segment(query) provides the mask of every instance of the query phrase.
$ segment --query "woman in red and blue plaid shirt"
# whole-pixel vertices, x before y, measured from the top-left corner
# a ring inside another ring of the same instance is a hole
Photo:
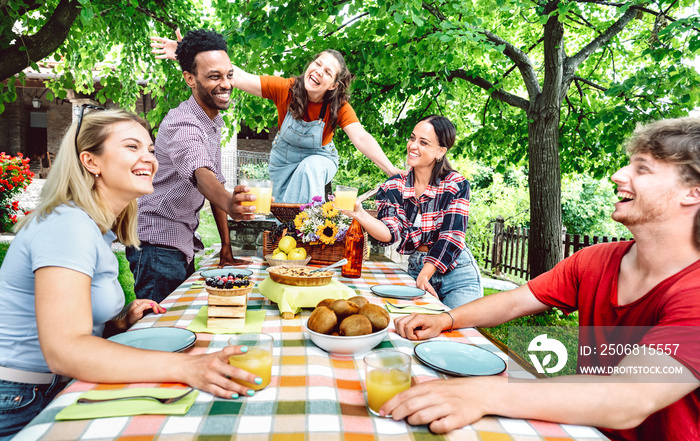
[[[410,255],[408,273],[416,279],[416,286],[427,291],[452,308],[476,299],[483,295],[478,267],[465,241],[469,210],[470,186],[468,181],[451,167],[445,155],[455,142],[456,130],[448,118],[432,114],[417,123],[407,143],[407,165],[412,168],[406,176],[396,175],[382,185],[376,197],[379,208],[377,218],[372,217],[357,204],[354,212],[348,214],[359,221],[366,231],[385,246],[399,242],[397,252]]]

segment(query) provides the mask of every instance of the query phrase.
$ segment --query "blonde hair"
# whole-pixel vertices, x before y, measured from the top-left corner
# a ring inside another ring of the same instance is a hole
[[[79,156],[81,152],[90,152],[98,156],[102,155],[105,140],[110,136],[112,124],[127,121],[133,121],[143,126],[150,134],[150,129],[147,122],[138,116],[123,110],[116,109],[102,111],[96,110],[84,115],[76,146],[75,135],[77,123],[71,125],[64,136],[60,148],[41,193],[41,201],[34,211],[20,220],[15,228],[16,232],[27,225],[35,218],[40,221],[53,212],[56,207],[63,204],[75,206],[86,212],[93,220],[103,234],[110,230],[114,231],[119,241],[128,246],[138,246],[140,242],[136,231],[137,211],[136,199],[132,200],[123,211],[116,216],[98,192],[95,177],[83,166]]]

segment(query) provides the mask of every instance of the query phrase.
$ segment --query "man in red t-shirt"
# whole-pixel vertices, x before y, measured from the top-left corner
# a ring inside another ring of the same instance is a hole
[[[579,376],[511,382],[504,376],[442,380],[420,384],[398,395],[380,410],[396,419],[407,418],[411,424],[429,424],[434,432],[446,432],[469,424],[488,414],[597,426],[613,440],[700,440],[700,152],[700,118],[683,118],[656,122],[637,129],[628,144],[631,163],[612,175],[620,201],[616,203],[612,218],[630,229],[635,241],[596,245],[582,250],[561,262],[552,270],[514,290],[492,295],[439,315],[410,315],[396,320],[396,330],[401,335],[412,340],[431,338],[452,327],[494,326],[515,318],[557,307],[567,312],[579,311],[579,346],[599,349],[592,358],[579,359]],[[605,352],[603,346],[612,340],[638,349],[628,354]],[[598,366],[613,370],[611,375],[581,375],[581,369],[587,366]]]

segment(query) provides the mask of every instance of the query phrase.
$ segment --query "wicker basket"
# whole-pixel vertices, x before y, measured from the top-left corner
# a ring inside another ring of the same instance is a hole
[[[301,204],[279,203],[271,203],[271,212],[278,220],[282,222],[286,222],[292,220],[299,214],[300,210]]]
[[[297,246],[304,248],[311,257],[310,263],[314,264],[329,265],[338,261],[344,257],[344,242],[338,242],[332,245],[312,245],[305,243],[298,242]],[[270,231],[265,231],[263,237],[263,255],[271,254],[277,247],[278,241],[272,241],[270,237]],[[363,256],[366,261],[369,257],[369,239],[367,233],[364,231],[364,251]]]

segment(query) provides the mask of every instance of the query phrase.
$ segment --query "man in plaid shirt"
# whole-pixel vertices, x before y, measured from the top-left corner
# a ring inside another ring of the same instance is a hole
[[[251,218],[255,207],[239,205],[242,200],[254,200],[254,196],[241,194],[249,189],[244,186],[237,186],[232,194],[225,189],[221,166],[220,137],[224,122],[219,112],[228,108],[233,84],[233,67],[227,53],[226,41],[216,32],[197,30],[188,33],[179,44],[176,52],[186,83],[192,90],[192,96],[168,113],[161,124],[155,145],[155,153],[160,165],[159,171],[153,180],[154,192],[139,199],[138,231],[141,242],[140,249],[127,248],[127,256],[135,281],[136,298],[145,298],[160,302],[194,272],[194,253],[203,249],[203,244],[194,234],[199,224],[199,211],[207,198],[210,202],[222,242],[220,266],[233,264],[227,215],[236,220]]]

